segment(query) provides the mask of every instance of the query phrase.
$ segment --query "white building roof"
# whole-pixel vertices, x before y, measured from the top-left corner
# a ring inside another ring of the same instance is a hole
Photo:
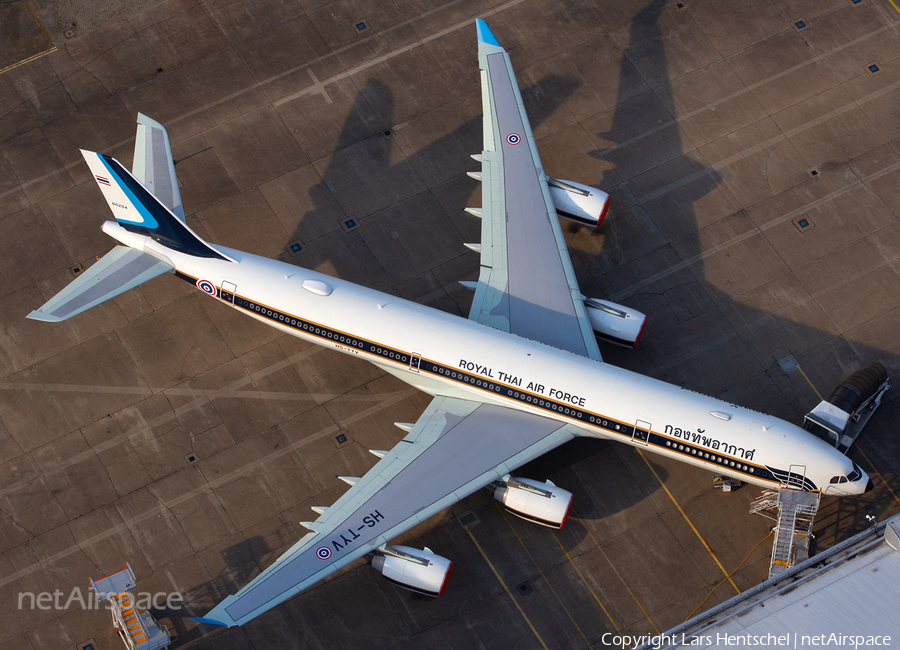
[[[694,646],[767,646],[800,648],[821,646],[840,647],[871,647],[875,645],[900,648],[900,517],[896,517],[814,557],[786,573],[769,580],[665,633],[662,638],[642,645],[648,648],[678,648]]]

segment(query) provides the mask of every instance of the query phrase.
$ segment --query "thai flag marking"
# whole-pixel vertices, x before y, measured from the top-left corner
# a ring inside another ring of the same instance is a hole
[[[95,179],[100,183],[107,186],[111,186],[111,185],[108,179],[104,177],[97,175],[95,175]]]

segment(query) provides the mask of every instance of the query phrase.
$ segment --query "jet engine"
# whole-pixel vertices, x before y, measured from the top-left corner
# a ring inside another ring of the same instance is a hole
[[[494,498],[503,504],[505,509],[512,514],[532,522],[555,529],[562,529],[570,508],[573,496],[570,492],[556,486],[549,480],[544,483],[529,479],[508,477],[504,482],[495,483],[493,491]]]
[[[442,595],[453,566],[451,561],[434,553],[426,546],[423,551],[404,546],[383,546],[371,560],[371,566],[380,571],[385,578],[401,587],[427,596],[438,597]]]
[[[608,194],[592,187],[570,181],[548,179],[550,193],[558,215],[574,221],[595,227],[599,227],[608,210],[610,198]]]
[[[597,336],[611,343],[631,348],[636,347],[643,332],[646,323],[647,317],[642,313],[615,303],[597,299],[588,298],[584,302],[591,326]]]

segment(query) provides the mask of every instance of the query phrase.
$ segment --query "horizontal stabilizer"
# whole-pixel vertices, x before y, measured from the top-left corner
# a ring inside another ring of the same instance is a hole
[[[52,298],[39,309],[32,312],[26,317],[35,320],[54,322],[62,321],[82,312],[164,273],[175,271],[172,266],[150,255],[125,246],[118,246],[89,268],[80,276]]]

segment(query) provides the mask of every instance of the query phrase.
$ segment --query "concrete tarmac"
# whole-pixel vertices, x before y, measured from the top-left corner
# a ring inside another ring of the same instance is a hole
[[[521,476],[551,480],[576,494],[566,529],[553,532],[502,513],[486,492],[476,494],[396,540],[446,555],[456,566],[444,597],[435,601],[400,590],[360,562],[239,629],[213,628],[190,621],[245,584],[303,535],[313,505],[329,505],[347,488],[338,475],[360,476],[376,462],[367,449],[388,449],[404,435],[392,422],[414,422],[430,399],[372,366],[284,335],[234,312],[173,277],[161,277],[63,324],[24,319],[114,244],[99,228],[110,214],[78,150],[104,151],[130,167],[137,111],[164,123],[170,134],[188,223],[213,242],[318,270],[459,315],[467,315],[472,295],[457,282],[477,279],[478,257],[462,245],[480,239],[480,223],[462,208],[481,205],[471,154],[481,151],[481,104],[474,18],[483,17],[512,58],[547,174],[593,185],[612,194],[611,212],[599,230],[562,222],[582,292],[635,307],[650,317],[638,349],[602,348],[605,361],[797,422],[842,379],[873,360],[900,374],[900,13],[889,0],[685,0],[437,0],[433,3],[293,0],[165,0],[122,15],[98,4],[31,1],[13,30],[4,22],[0,92],[0,650],[119,646],[106,610],[81,607],[89,582],[131,564],[140,592],[183,596],[185,606],[153,608],[179,648],[605,648],[618,635],[655,635],[765,579],[771,550],[770,521],[747,512],[757,490],[715,491],[711,473],[611,443],[578,439],[520,470]],[[900,447],[896,390],[892,390],[849,455],[874,478],[875,490],[857,499],[824,498],[815,527],[817,545],[827,547],[900,510]],[[53,607],[30,607],[27,595],[58,592]],[[73,20],[82,27],[67,38],[56,33]]]

